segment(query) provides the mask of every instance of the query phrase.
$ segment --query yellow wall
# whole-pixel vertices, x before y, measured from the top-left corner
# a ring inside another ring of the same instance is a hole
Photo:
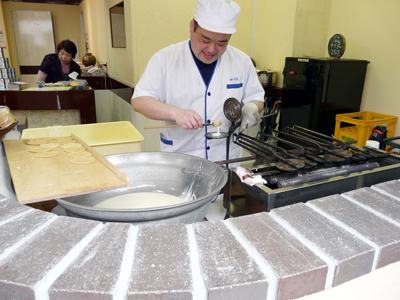
[[[400,68],[400,59],[399,55],[400,43],[400,0],[387,0],[383,2],[368,0],[332,0],[328,36],[327,38],[337,33],[343,34],[346,39],[346,48],[343,58],[364,59],[371,62],[368,66],[362,101],[361,110],[372,111],[395,116],[400,117],[400,75],[397,73]],[[395,135],[396,136],[400,135],[400,120],[398,120]]]
[[[240,5],[241,9],[239,17],[236,24],[237,32],[233,34],[229,43],[229,44],[238,48],[246,53],[247,55],[252,56],[252,47],[253,33],[252,29],[253,11],[252,1],[248,0],[235,0]],[[195,10],[195,6],[191,14],[194,15]]]
[[[5,31],[6,25],[5,27],[3,12],[1,8],[0,11],[0,27],[3,31],[4,38],[5,44],[5,46],[3,50],[4,52],[4,56],[8,58],[9,58],[8,43],[7,39],[8,41],[7,32]],[[2,4],[2,0],[0,0],[0,5]]]
[[[91,1],[83,0],[79,6],[79,12],[82,13],[83,11],[85,25],[86,37],[86,41],[88,44],[88,52],[93,54],[96,57],[97,61],[102,63],[107,62],[108,58],[107,47],[105,15],[105,9],[104,0],[89,0]]]
[[[254,57],[258,69],[270,69],[277,72],[277,86],[281,86],[282,78],[282,72],[284,65],[284,58],[287,56],[292,56],[293,51],[294,29],[296,10],[296,0],[274,1],[276,0],[256,0],[254,9],[255,13]]]
[[[149,0],[145,1],[137,1],[131,0],[132,30],[133,37],[132,39],[134,58],[134,81],[137,82],[144,70],[148,61],[152,55],[162,48],[189,38],[189,23],[194,14],[195,6],[195,1],[180,1],[176,0],[168,1]]]
[[[10,10],[35,10],[50,11],[52,12],[55,37],[56,44],[65,39],[73,39],[78,40],[79,57],[82,58],[84,51],[84,44],[81,39],[81,35],[79,19],[79,7],[75,5],[55,5],[47,4],[25,3],[5,1],[2,1],[1,5],[8,39],[8,47],[11,66],[17,69],[18,77],[19,75],[19,67],[16,49],[12,27],[11,16]]]
[[[302,0],[297,2],[294,30],[293,51],[292,56],[297,57],[303,57],[307,56],[312,57],[324,57],[326,52],[330,10],[331,4],[331,0],[326,0],[322,1],[318,0]]]
[[[106,18],[108,49],[109,49],[108,54],[109,54],[108,61],[109,65],[108,70],[110,75],[129,85],[134,86],[134,60],[133,47],[132,38],[133,40],[132,27],[133,19],[131,13],[131,1],[124,1],[125,20],[126,42],[126,48],[112,48],[111,36],[110,21],[109,9],[122,1],[120,0],[105,0],[107,14]]]
[[[370,0],[287,0],[283,1],[269,0],[237,0],[242,10],[237,23],[237,32],[232,37],[230,44],[239,48],[255,59],[258,69],[268,68],[278,73],[277,86],[282,86],[282,74],[285,56],[327,56],[327,43],[333,34],[340,33],[345,36],[347,43],[344,58],[365,59],[370,61],[368,68],[361,109],[399,116],[400,109],[398,76],[395,72],[399,69],[400,61],[398,54],[400,43],[400,0],[388,0],[383,4]],[[53,11],[56,41],[66,38],[76,39],[80,41],[81,58],[84,51],[84,44],[80,39],[79,12],[84,11],[86,30],[88,34],[90,50],[101,62],[107,62],[110,75],[132,86],[138,81],[152,55],[163,47],[189,38],[189,23],[194,14],[196,5],[196,0],[170,0],[166,1],[152,0],[125,0],[127,47],[123,49],[111,48],[108,9],[121,0],[83,0],[79,6],[65,5],[34,4],[14,2],[2,2],[4,24],[8,38],[9,55],[13,67],[18,66],[10,19],[9,9],[33,9]],[[395,134],[400,136],[400,121]],[[2,19],[0,13],[0,27]]]
[[[330,6],[331,0],[319,1],[321,0],[289,0],[285,1],[265,0],[253,0],[253,6],[255,22],[255,33],[253,42],[254,46],[254,58],[257,64],[257,69],[270,69],[277,72],[277,86],[282,87],[283,81],[283,77],[282,72],[284,68],[285,61],[285,57],[298,56],[304,56],[321,57],[325,55],[325,49],[327,44],[326,39],[328,28]]]
[[[132,28],[132,38],[134,61],[134,81],[137,82],[144,70],[151,56],[166,46],[183,41],[189,38],[189,24],[194,15],[196,7],[196,0],[189,1],[175,0],[167,1],[151,0],[143,1],[125,0],[125,3],[131,2]],[[243,28],[232,36],[230,44],[241,49],[249,55],[251,51],[251,28],[252,12],[251,1],[249,6],[249,0],[236,0],[241,7],[241,13],[237,23],[237,28]]]
[[[109,9],[122,1],[120,0],[83,0],[79,6],[84,15],[85,23],[85,29],[87,36],[87,41],[89,45],[89,52],[96,56],[98,62],[103,64],[107,62],[107,71],[110,76],[128,85],[134,86],[133,67],[133,62],[134,56],[132,50],[132,21],[130,5],[130,1],[124,0],[126,39],[126,48],[113,48],[111,40]]]

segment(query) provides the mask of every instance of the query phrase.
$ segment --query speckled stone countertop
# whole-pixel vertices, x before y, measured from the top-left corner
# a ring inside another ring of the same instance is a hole
[[[25,124],[26,120],[28,121],[28,128],[38,128],[56,125],[61,125],[65,126],[70,125],[76,125],[81,124],[80,115],[80,111],[76,109],[74,110],[13,110],[12,112],[20,124]]]

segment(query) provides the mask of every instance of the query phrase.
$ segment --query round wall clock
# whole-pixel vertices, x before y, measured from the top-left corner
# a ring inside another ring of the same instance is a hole
[[[335,58],[339,58],[344,54],[346,43],[345,37],[343,35],[339,34],[336,34],[332,36],[328,44],[328,52],[330,57]]]

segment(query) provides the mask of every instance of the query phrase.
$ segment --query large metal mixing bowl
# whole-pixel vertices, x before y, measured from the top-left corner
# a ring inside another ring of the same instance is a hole
[[[191,223],[202,221],[210,204],[217,196],[226,183],[228,178],[227,172],[225,168],[205,159],[183,154],[160,152],[140,152],[105,156],[105,158],[130,177],[130,187],[113,190],[99,192],[56,200],[66,211],[67,215],[77,217],[98,220],[105,222],[127,222],[135,224],[150,223]],[[104,200],[120,195],[135,192],[151,192],[164,193],[185,198],[186,194],[191,192],[193,196],[190,201],[174,205],[144,209],[112,209],[98,208],[92,207]]]

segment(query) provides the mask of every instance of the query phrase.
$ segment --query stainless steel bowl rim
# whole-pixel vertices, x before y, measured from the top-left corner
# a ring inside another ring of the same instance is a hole
[[[160,206],[151,208],[133,209],[119,209],[105,208],[101,208],[90,206],[82,205],[67,201],[60,198],[55,199],[57,203],[59,202],[64,203],[68,203],[68,206],[71,206],[82,209],[87,209],[87,210],[103,212],[105,211],[110,212],[128,213],[133,212],[150,212],[154,211],[165,210],[169,208],[182,207],[192,205],[193,203],[200,202],[209,197],[210,196],[205,196],[200,198],[177,204],[165,206]],[[214,190],[211,194],[212,194],[218,191]],[[219,196],[217,194],[215,198]]]
[[[164,152],[138,152],[136,153],[128,153],[105,156],[108,160],[123,172],[127,172],[132,182],[137,183],[136,176],[142,176],[132,171],[134,167],[146,167],[153,168],[159,164],[167,167],[171,165],[173,170],[184,173],[188,175],[197,175],[203,178],[200,182],[208,185],[209,189],[206,194],[202,194],[196,199],[185,202],[172,205],[137,209],[121,209],[99,208],[93,206],[102,201],[90,205],[61,198],[56,199],[57,203],[67,211],[67,214],[72,213],[81,217],[97,220],[108,221],[126,221],[130,222],[163,219],[188,213],[192,211],[200,209],[212,201],[215,200],[227,181],[228,174],[226,168],[205,159],[184,154]],[[120,194],[126,194],[137,191],[134,185],[123,188],[115,189],[86,194],[86,196],[97,198],[96,193],[108,193],[114,191],[120,191]],[[206,184],[208,176],[210,176],[212,184]],[[85,197],[85,195],[70,197],[76,200],[76,197]],[[170,194],[167,190],[163,190],[164,194]]]

